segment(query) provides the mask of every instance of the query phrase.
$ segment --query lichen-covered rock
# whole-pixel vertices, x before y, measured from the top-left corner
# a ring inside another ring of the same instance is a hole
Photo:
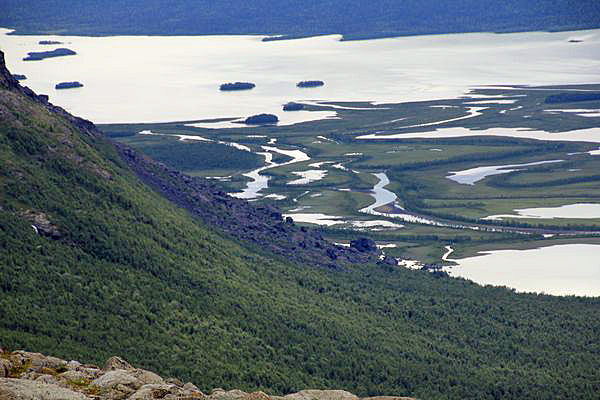
[[[37,382],[47,384],[53,384],[57,385],[59,383],[58,382],[54,376],[47,374],[43,374],[34,379]]]
[[[214,400],[234,400],[243,399],[248,396],[248,393],[242,391],[237,389],[226,391],[222,389],[219,390],[215,389],[208,398]]]
[[[129,400],[152,400],[156,399],[173,400],[185,400],[204,399],[205,397],[200,391],[194,390],[187,390],[172,384],[148,384],[143,386],[137,391],[129,397]]]
[[[160,376],[150,371],[145,370],[141,369],[135,369],[130,371],[131,375],[138,379],[144,384],[164,384],[165,382]]]
[[[5,400],[89,400],[89,398],[83,394],[72,390],[55,385],[30,380],[6,378],[0,378],[0,399]]]
[[[163,399],[169,394],[174,394],[180,390],[176,385],[162,384],[147,384],[138,389],[138,390],[129,397],[129,400],[142,400]]]
[[[284,398],[287,400],[359,400],[358,396],[346,391],[340,390],[320,390],[310,389],[287,395]]]
[[[63,380],[69,382],[80,382],[90,378],[89,377],[84,371],[73,370],[69,370],[58,375],[58,379]]]
[[[136,390],[140,388],[143,384],[143,382],[134,376],[128,371],[120,369],[116,369],[108,372],[96,379],[91,382],[94,385],[101,388],[114,388],[120,385]]]
[[[165,380],[165,383],[170,384],[172,384],[180,387],[184,386],[184,383],[180,380],[176,378],[169,378]]]
[[[244,400],[272,400],[272,397],[261,391],[256,391],[258,392],[254,392],[247,394],[244,398]]]
[[[105,371],[110,371],[119,369],[122,370],[129,370],[134,369],[128,362],[121,358],[117,356],[113,356],[108,359],[103,369]]]
[[[192,383],[191,382],[187,382],[183,387],[184,390],[193,391],[199,391],[198,387]]]
[[[0,378],[3,378],[8,377],[11,368],[11,364],[12,365],[10,361],[6,359],[0,359]]]
[[[69,369],[76,369],[81,367],[83,365],[79,362],[74,360],[72,360],[68,362],[66,366]]]

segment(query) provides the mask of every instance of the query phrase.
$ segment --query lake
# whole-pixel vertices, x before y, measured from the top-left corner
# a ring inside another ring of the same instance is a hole
[[[458,266],[444,268],[450,275],[467,278],[483,285],[487,284],[511,287],[520,292],[535,292],[556,295],[577,295],[600,296],[600,245],[584,244],[567,244],[527,250],[505,250],[486,252],[479,256],[460,259],[449,259],[458,263]]]
[[[335,112],[318,113],[305,111],[283,112],[282,105],[290,101],[312,100],[345,101],[369,101],[380,103],[458,98],[476,86],[513,84],[537,85],[591,83],[600,81],[600,30],[549,33],[539,32],[505,34],[479,33],[419,36],[342,42],[334,35],[295,40],[262,42],[262,36],[226,36],[166,37],[124,36],[105,37],[21,36],[7,35],[9,29],[0,29],[0,44],[11,72],[25,75],[29,78],[21,83],[50,96],[50,101],[77,115],[98,123],[190,121],[223,117],[243,117],[264,112],[278,114],[282,125],[306,120],[335,117]],[[76,51],[78,55],[35,61],[21,61],[27,52],[49,50],[54,47],[38,45],[38,40],[61,40],[66,48]],[[239,92],[220,92],[220,83],[244,81],[256,83],[255,89]],[[56,91],[53,86],[59,82],[76,80],[84,84],[84,88]],[[297,82],[312,79],[324,80],[324,87],[304,89],[295,87]],[[216,127],[240,126],[232,123],[219,123]],[[569,43],[571,39],[583,40],[579,43]]]

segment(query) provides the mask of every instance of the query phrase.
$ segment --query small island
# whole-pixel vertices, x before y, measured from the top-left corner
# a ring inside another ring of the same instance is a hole
[[[47,40],[43,40],[38,42],[39,45],[58,45],[63,44],[63,42],[57,41]]]
[[[74,51],[66,48],[59,48],[51,51],[39,52],[29,52],[27,57],[23,58],[24,61],[35,61],[42,60],[46,58],[58,57],[63,56],[74,55],[78,54]]]
[[[279,120],[277,116],[272,114],[266,114],[262,114],[254,115],[247,118],[244,122],[245,124],[252,125],[276,124]]]
[[[551,104],[573,102],[592,101],[596,101],[600,100],[600,92],[591,92],[583,93],[561,93],[547,96],[544,102],[547,104]]]
[[[302,81],[298,83],[297,84],[296,86],[300,88],[310,88],[324,86],[325,83],[323,81],[317,80],[310,80],[308,81]]]
[[[252,89],[256,86],[254,83],[244,82],[236,82],[234,83],[229,83],[221,84],[220,86],[220,90],[223,91],[231,91],[244,90],[248,90]]]
[[[83,84],[79,83],[81,82],[74,81],[72,82],[62,82],[56,85],[55,84],[55,89],[59,90],[62,89],[67,89],[83,87]]]
[[[12,77],[16,80],[18,81],[25,80],[28,78],[25,75],[19,74],[12,74]]]
[[[298,111],[303,109],[304,108],[304,104],[293,102],[289,102],[283,106],[283,111]]]

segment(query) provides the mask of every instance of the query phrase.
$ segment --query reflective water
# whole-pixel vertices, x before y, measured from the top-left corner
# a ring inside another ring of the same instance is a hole
[[[360,212],[369,214],[378,215],[382,215],[376,211],[376,208],[393,202],[397,199],[397,195],[390,191],[384,188],[390,183],[389,179],[385,173],[381,172],[372,174],[377,177],[379,181],[373,188],[370,194],[375,200],[372,204],[366,207],[359,210]]]
[[[578,204],[573,204],[556,207],[529,208],[523,209],[515,209],[516,215],[494,215],[483,218],[489,220],[501,220],[507,218],[528,218],[543,219],[566,218],[595,219],[600,217],[600,204],[584,203],[576,203]]]
[[[270,177],[261,174],[264,170],[310,160],[310,157],[305,153],[300,150],[286,150],[271,146],[261,146],[261,148],[266,151],[256,153],[265,157],[265,166],[256,169],[242,175],[252,179],[241,192],[229,193],[231,196],[243,199],[253,199],[263,196],[259,192],[267,188]],[[277,163],[273,162],[273,153],[277,153],[285,155],[292,158],[291,160],[281,163]]]
[[[447,176],[447,178],[461,184],[465,184],[472,185],[488,176],[508,173],[521,170],[523,167],[539,165],[551,163],[563,162],[565,160],[549,160],[547,161],[542,161],[523,164],[517,164],[493,166],[477,167],[461,171],[450,171],[451,175]]]
[[[600,245],[582,244],[560,245],[528,250],[505,250],[486,252],[479,256],[456,260],[458,266],[444,268],[450,275],[463,277],[484,285],[488,284],[511,287],[521,292],[536,292],[557,295],[573,295],[600,296]]]
[[[600,30],[578,31],[586,40],[576,45],[569,43],[571,32],[537,32],[506,34],[481,33],[446,35],[432,35],[343,42],[335,35],[296,40],[263,42],[259,36],[174,36],[60,37],[67,47],[76,51],[78,55],[33,62],[21,61],[27,52],[43,50],[37,41],[58,39],[54,36],[6,36],[7,29],[0,32],[0,47],[6,54],[7,63],[12,72],[28,75],[26,84],[38,92],[48,94],[51,101],[78,115],[99,123],[188,121],[224,117],[242,117],[265,112],[277,114],[283,124],[333,115],[308,112],[282,112],[282,105],[290,101],[372,101],[376,104],[461,97],[472,87],[505,83],[531,85],[591,83],[600,81]],[[220,92],[219,84],[233,81],[246,81],[256,83],[255,89],[239,92]],[[81,81],[85,86],[80,90],[55,91],[54,86],[58,81]],[[325,86],[312,89],[296,88],[296,82],[307,79],[324,80]]]
[[[564,132],[553,133],[525,128],[494,128],[478,130],[461,127],[456,127],[452,128],[439,128],[433,131],[427,132],[417,132],[401,134],[370,134],[358,136],[357,139],[373,140],[382,139],[402,139],[425,138],[450,138],[476,136],[499,136],[542,140],[555,141],[575,141],[596,142],[600,143],[600,128],[593,128],[576,130]]]

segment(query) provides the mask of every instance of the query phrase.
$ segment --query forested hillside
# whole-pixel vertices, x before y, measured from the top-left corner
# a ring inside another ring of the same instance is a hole
[[[73,117],[22,87],[7,72],[0,52],[0,347],[44,352],[84,362],[100,362],[117,353],[143,368],[196,383],[203,390],[214,387],[287,393],[307,388],[343,388],[361,396],[380,394],[410,395],[425,399],[459,398],[464,399],[517,398],[521,399],[596,398],[600,390],[599,299],[520,294],[504,288],[481,287],[469,282],[395,267],[364,264],[336,270],[294,261],[293,254],[285,262],[246,242],[236,242],[217,228],[208,226],[160,196],[136,178],[112,146],[90,123]]]
[[[0,0],[0,26],[16,28],[18,33],[45,33],[107,35],[126,34],[174,35],[193,34],[274,34],[301,36],[334,33],[344,34],[346,39],[438,33],[491,31],[570,30],[600,27],[600,2],[593,0],[530,0],[455,0],[451,1],[419,0],[390,1],[330,0],[283,1],[263,0],[250,1],[134,0],[69,1],[65,0],[40,1]]]

